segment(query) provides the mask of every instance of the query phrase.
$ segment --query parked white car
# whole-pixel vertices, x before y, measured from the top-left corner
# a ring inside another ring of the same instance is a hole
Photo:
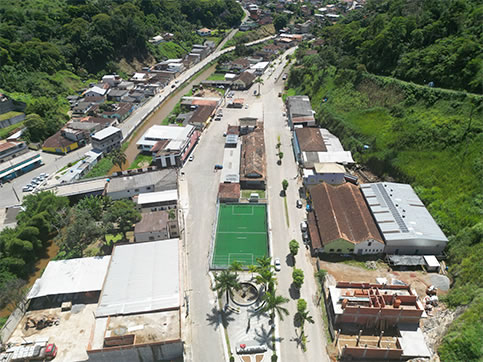
[[[300,228],[302,232],[306,232],[308,228],[307,223],[304,221],[300,223]]]
[[[280,271],[281,269],[281,263],[279,258],[275,258],[274,263],[274,267],[276,271]]]

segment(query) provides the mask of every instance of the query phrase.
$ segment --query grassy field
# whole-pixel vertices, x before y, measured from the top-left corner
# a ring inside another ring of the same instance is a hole
[[[266,216],[266,205],[259,205],[241,204],[235,205],[221,204],[219,209],[218,220],[212,264],[214,268],[226,268],[232,261],[237,260],[246,266],[256,264],[256,258],[267,255],[268,251],[267,223]]]
[[[149,165],[151,164],[153,158],[151,155],[147,155],[140,153],[130,165],[129,169],[136,169],[142,167],[139,165],[146,163]]]
[[[269,25],[264,25],[256,29],[243,32],[239,31],[235,34],[233,38],[226,42],[222,49],[229,47],[234,46],[239,42],[246,43],[273,35],[276,33],[273,24],[267,24]]]
[[[221,81],[225,80],[225,74],[223,73],[214,73],[208,77],[207,80],[217,81]]]
[[[12,132],[18,128],[22,128],[23,126],[23,121],[16,124],[0,129],[0,139],[3,139],[8,137]]]
[[[107,175],[113,166],[113,164],[110,158],[109,157],[105,157],[98,162],[83,178],[84,179],[98,177]]]

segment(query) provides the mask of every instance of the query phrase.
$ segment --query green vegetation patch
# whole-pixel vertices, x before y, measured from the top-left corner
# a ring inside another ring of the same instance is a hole
[[[214,73],[208,77],[207,80],[216,81],[224,81],[225,79],[225,74],[223,73]]]
[[[113,162],[112,161],[109,157],[105,157],[98,162],[83,178],[84,179],[93,178],[108,175],[109,171],[111,170],[113,166]]]
[[[131,164],[129,168],[130,169],[135,169],[143,167],[145,167],[145,164],[150,165],[152,162],[153,157],[151,155],[147,155],[141,153],[137,155],[135,159]]]
[[[3,113],[5,114],[0,114],[0,121],[2,121],[18,116],[24,114],[21,112],[9,111],[11,112]]]
[[[16,124],[5,127],[0,129],[0,139],[4,139],[10,136],[16,129],[24,127],[23,126],[23,121]]]
[[[212,262],[212,267],[216,269],[225,268],[229,266],[235,260],[241,262],[244,266],[253,265],[257,263],[256,259],[268,255],[268,241],[266,211],[266,205],[236,204],[219,204],[218,220],[215,241],[215,247]]]

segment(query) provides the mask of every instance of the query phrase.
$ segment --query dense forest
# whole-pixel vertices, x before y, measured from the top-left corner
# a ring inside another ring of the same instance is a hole
[[[194,31],[202,26],[217,28],[230,28],[239,24],[244,14],[240,5],[233,0],[186,0],[182,1],[162,0],[4,0],[0,3],[0,90],[28,104],[27,112],[39,115],[46,124],[44,131],[48,137],[64,122],[68,106],[65,96],[79,89],[85,80],[98,80],[103,73],[120,71],[117,63],[124,58],[128,63],[134,59],[142,60],[151,56],[148,39],[163,32],[174,33],[174,42],[190,45],[200,40]]]
[[[438,0],[385,0],[381,1],[369,1],[363,9],[351,12],[341,23],[323,28],[318,35],[326,41],[323,61],[339,67],[355,69],[361,67],[372,73],[395,77],[420,84],[433,84],[437,87],[456,89],[479,93],[483,91],[482,49],[483,37],[483,7],[480,2],[465,0],[442,1]]]
[[[368,1],[367,9],[350,17],[353,21],[322,28],[324,44],[316,47],[309,43],[303,44],[298,48],[296,64],[289,75],[289,93],[306,94],[310,96],[318,123],[340,137],[345,147],[352,151],[356,160],[381,177],[392,177],[398,181],[411,183],[450,240],[446,254],[453,286],[444,300],[449,307],[465,306],[464,313],[453,322],[438,351],[443,361],[475,361],[482,358],[483,312],[483,264],[480,256],[483,252],[483,229],[482,216],[483,200],[481,181],[483,177],[483,96],[439,87],[443,87],[481,92],[482,73],[476,65],[481,65],[481,24],[477,20],[477,15],[482,13],[482,8],[462,0],[445,2],[432,1]],[[304,55],[310,46],[319,51],[314,55]],[[432,80],[436,87],[425,85]],[[401,79],[426,84],[419,85]]]

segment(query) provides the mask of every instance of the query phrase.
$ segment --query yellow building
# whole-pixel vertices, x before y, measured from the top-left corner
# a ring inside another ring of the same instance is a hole
[[[46,152],[61,154],[65,154],[80,147],[78,141],[74,141],[67,138],[62,135],[60,131],[50,137],[44,142],[42,146],[42,150]]]

